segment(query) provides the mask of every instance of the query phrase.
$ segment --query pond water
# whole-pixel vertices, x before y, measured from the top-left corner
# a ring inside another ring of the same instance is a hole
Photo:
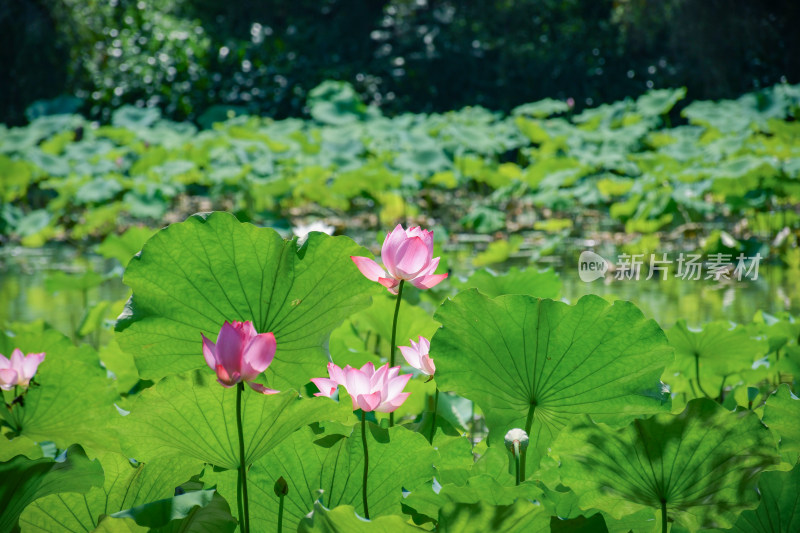
[[[776,264],[762,263],[756,280],[714,282],[710,280],[689,281],[674,278],[645,280],[646,274],[639,280],[616,280],[611,276],[590,282],[583,282],[578,275],[577,261],[581,250],[575,247],[567,247],[533,265],[525,258],[518,257],[505,264],[492,267],[494,271],[502,271],[512,265],[522,268],[553,268],[562,280],[562,299],[573,302],[587,293],[633,301],[648,317],[656,319],[663,328],[670,328],[677,320],[685,319],[690,326],[698,326],[710,320],[725,319],[740,323],[749,322],[758,309],[773,314],[784,310],[800,315],[800,272]],[[121,278],[122,268],[115,262],[62,244],[38,249],[15,247],[0,248],[0,324],[43,320],[68,335],[78,329],[88,307],[105,300],[112,301],[107,317],[116,309],[120,310],[129,293]],[[100,273],[105,279],[99,285],[88,288],[56,286],[48,281],[57,272],[83,273],[90,270]],[[453,265],[454,272],[462,276],[469,273],[467,266]]]

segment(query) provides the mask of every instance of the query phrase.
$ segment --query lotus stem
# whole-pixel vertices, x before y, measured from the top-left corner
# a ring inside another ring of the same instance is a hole
[[[404,283],[404,280],[400,280],[398,287],[398,291],[397,295],[392,327],[392,333],[390,347],[390,357],[389,359],[390,367],[395,367],[396,337],[397,324]],[[389,413],[389,427],[393,427],[394,423],[394,412]]]
[[[707,397],[709,397],[710,396],[706,393],[701,384],[699,370],[699,355],[695,354],[695,363],[696,377],[698,388],[703,395]]]
[[[662,533],[667,533],[668,529],[667,512],[666,504],[666,500],[662,499],[661,502],[662,527]]]
[[[435,392],[433,411],[432,424],[430,433],[429,442],[432,445],[436,430],[437,413],[438,409],[439,390],[437,385]]]
[[[514,449],[516,476],[516,486],[520,485],[521,481],[520,474],[520,447],[518,442],[514,442]]]
[[[535,410],[537,404],[535,400],[533,400],[530,405],[525,427],[525,432],[529,437],[531,434],[532,424],[533,422]],[[520,480],[523,481],[526,479],[526,466],[527,450],[526,450],[518,455],[522,455],[519,460],[520,462]]]
[[[368,503],[367,498],[367,488],[368,468],[369,460],[366,433],[366,428],[365,413],[362,409],[361,414],[361,434],[364,453],[364,465],[362,485],[362,494],[364,514],[365,519],[369,519]]]
[[[247,488],[246,471],[243,430],[241,410],[242,394],[244,390],[244,383],[240,381],[237,385],[237,395],[236,410],[239,448],[239,480],[237,494],[237,501],[239,509],[239,515],[241,528],[244,533],[249,533],[249,508]]]
[[[277,529],[277,533],[282,533],[282,524],[283,520],[284,508],[285,495],[281,495],[279,498],[278,522]]]

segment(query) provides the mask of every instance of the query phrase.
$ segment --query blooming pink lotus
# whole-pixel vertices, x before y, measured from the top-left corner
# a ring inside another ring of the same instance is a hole
[[[38,367],[45,358],[45,353],[31,353],[26,356],[19,348],[14,349],[10,358],[6,358],[4,355],[0,354],[0,389],[5,390],[10,390],[17,386],[27,388],[31,380],[37,372]]]
[[[361,408],[364,412],[375,411],[388,413],[398,409],[411,393],[402,392],[411,375],[399,375],[400,366],[390,368],[388,363],[382,366],[376,370],[372,362],[368,362],[358,370],[348,365],[343,369],[332,363],[327,364],[330,378],[317,378],[311,379],[320,390],[315,396],[331,397],[336,391],[339,385],[344,386],[351,398],[354,410]]]
[[[439,263],[440,257],[433,258],[433,231],[424,230],[419,227],[413,227],[405,231],[399,223],[385,238],[381,251],[381,259],[386,270],[369,258],[357,256],[350,256],[358,268],[368,279],[382,283],[393,295],[398,293],[397,287],[401,280],[409,281],[416,287],[420,289],[430,289],[446,278],[447,274],[433,274]]]
[[[429,356],[430,342],[427,338],[420,336],[418,344],[409,338],[410,346],[398,346],[403,356],[410,366],[429,376],[433,376],[435,372],[435,365],[433,361]]]
[[[203,342],[203,354],[209,367],[217,373],[219,383],[225,387],[231,387],[242,381],[246,382],[252,389],[265,394],[272,394],[280,392],[252,382],[257,376],[266,370],[273,360],[276,349],[276,342],[273,332],[258,334],[250,321],[239,322],[235,321],[231,322],[225,321],[219,332],[216,344],[211,341],[201,334]]]

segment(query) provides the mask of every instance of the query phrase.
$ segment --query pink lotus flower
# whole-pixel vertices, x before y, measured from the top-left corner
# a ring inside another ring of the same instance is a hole
[[[343,369],[332,363],[327,364],[330,378],[315,378],[310,380],[321,390],[315,396],[331,397],[336,391],[339,385],[343,385],[351,397],[353,410],[360,409],[366,412],[373,411],[388,413],[398,409],[411,393],[402,392],[411,375],[399,375],[400,366],[390,368],[388,363],[376,370],[372,362],[368,362],[358,370],[348,365]]]
[[[403,356],[410,366],[429,376],[433,376],[435,372],[435,365],[433,361],[429,356],[430,342],[427,338],[419,335],[419,343],[415,343],[413,340],[409,339],[411,346],[398,346]]]
[[[211,341],[201,334],[203,342],[203,354],[209,367],[217,373],[219,383],[225,387],[231,387],[242,381],[246,382],[252,389],[265,394],[274,394],[280,392],[252,382],[257,376],[266,370],[273,360],[276,349],[276,342],[273,332],[257,334],[251,322],[225,321],[219,332],[216,344]]]
[[[17,386],[27,388],[31,380],[37,371],[38,367],[45,358],[45,353],[31,353],[26,356],[19,348],[14,349],[10,358],[7,358],[0,353],[0,389],[5,390],[10,390]]]
[[[397,287],[401,280],[409,281],[416,287],[420,289],[429,289],[436,285],[446,278],[447,274],[433,274],[439,263],[440,257],[433,258],[433,231],[424,230],[419,227],[412,227],[406,231],[399,223],[385,238],[381,251],[381,259],[386,270],[369,258],[357,256],[350,256],[363,275],[369,279],[381,283],[393,294],[397,294]]]

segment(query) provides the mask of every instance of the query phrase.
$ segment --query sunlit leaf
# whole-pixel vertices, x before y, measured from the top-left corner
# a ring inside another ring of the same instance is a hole
[[[347,316],[368,305],[373,285],[355,268],[348,256],[364,255],[363,250],[346,237],[333,237],[313,232],[301,249],[295,241],[284,241],[276,231],[241,223],[225,212],[191,217],[186,221],[158,232],[128,265],[124,280],[133,290],[132,300],[117,325],[119,346],[133,353],[142,378],[151,379],[206,366],[202,353],[201,333],[214,340],[225,320],[250,320],[259,332],[273,332],[277,341],[277,353],[266,374],[269,386],[276,389],[301,388],[311,377],[324,374],[328,358],[326,349],[329,333]]]
[[[561,462],[561,477],[580,497],[580,505],[582,509],[596,508],[620,518],[646,508],[656,512],[665,506],[669,520],[692,530],[702,527],[731,527],[740,511],[757,506],[757,496],[753,488],[759,473],[778,463],[777,451],[772,437],[753,412],[747,411],[732,413],[710,400],[700,398],[691,401],[680,415],[660,414],[646,420],[636,420],[627,427],[616,429],[586,421],[577,423],[567,432],[562,433],[552,447],[552,455]]]
[[[645,319],[637,308],[628,302],[609,303],[595,296],[586,296],[573,305],[519,295],[508,295],[490,299],[474,290],[469,290],[444,303],[434,316],[443,326],[432,339],[431,352],[436,354],[436,380],[439,388],[453,391],[476,402],[486,415],[490,443],[502,444],[504,434],[511,428],[525,428],[531,440],[527,455],[531,465],[525,475],[531,475],[541,456],[562,428],[577,414],[590,414],[598,420],[622,424],[638,416],[666,411],[669,405],[658,377],[672,356],[663,333],[654,321]]]

